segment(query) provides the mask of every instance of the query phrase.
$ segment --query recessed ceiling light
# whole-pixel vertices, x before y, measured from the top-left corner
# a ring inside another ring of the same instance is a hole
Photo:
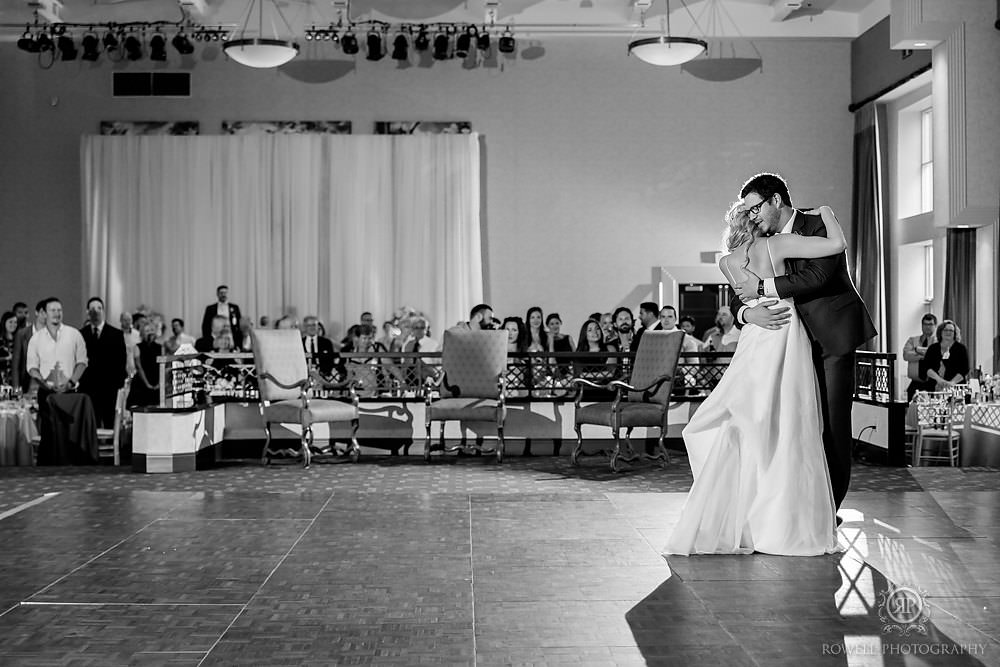
[[[916,47],[925,47],[927,46],[927,42],[926,42],[920,41],[922,42],[915,42],[914,45]]]

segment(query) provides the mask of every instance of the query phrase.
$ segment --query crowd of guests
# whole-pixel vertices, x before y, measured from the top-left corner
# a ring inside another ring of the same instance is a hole
[[[28,344],[35,334],[47,327],[49,304],[59,305],[59,330],[79,332],[86,351],[79,379],[81,390],[91,395],[100,426],[109,426],[113,418],[117,391],[128,381],[128,407],[159,404],[160,369],[157,358],[165,354],[251,352],[253,328],[298,329],[310,363],[318,378],[330,385],[350,380],[373,388],[390,380],[405,386],[438,375],[438,362],[432,358],[417,363],[410,354],[394,360],[376,357],[385,352],[417,353],[439,352],[442,343],[421,311],[406,307],[397,309],[377,329],[372,312],[364,312],[339,341],[328,337],[322,320],[311,314],[300,321],[291,313],[273,320],[267,315],[254,322],[229,300],[229,287],[221,284],[216,290],[216,300],[205,307],[198,338],[188,332],[183,318],[168,319],[144,305],[120,314],[117,328],[108,322],[103,299],[94,296],[86,304],[87,320],[78,330],[61,322],[61,304],[58,299],[47,299],[37,304],[33,318],[27,305],[19,301],[0,320],[0,381],[27,393],[39,384],[29,371]],[[497,317],[489,304],[479,304],[470,310],[469,320],[454,325],[459,328],[506,330],[509,352],[550,353],[589,352],[610,354],[603,362],[591,356],[587,365],[616,373],[624,352],[633,358],[643,334],[650,330],[685,330],[683,352],[734,351],[740,335],[728,307],[719,308],[714,325],[696,339],[696,324],[692,316],[678,316],[674,306],[643,302],[636,313],[624,306],[608,312],[594,312],[583,322],[576,337],[564,331],[562,317],[556,312],[545,313],[539,305],[529,308],[524,316]],[[65,387],[76,363],[59,367],[64,376],[52,386]],[[235,364],[232,359],[218,358],[210,363],[222,373]],[[558,374],[567,375],[575,369],[565,360],[555,365]]]
[[[941,391],[967,382],[970,377],[970,358],[968,350],[962,342],[961,330],[953,320],[946,319],[938,323],[938,318],[932,313],[926,313],[921,320],[921,333],[907,339],[903,349],[903,359],[908,363],[907,374],[911,381],[907,389],[907,400],[911,402],[918,391]]]

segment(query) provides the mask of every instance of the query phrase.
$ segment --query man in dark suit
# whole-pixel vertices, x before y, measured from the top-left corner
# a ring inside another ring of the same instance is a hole
[[[18,330],[15,335],[12,356],[12,381],[17,383],[25,394],[31,390],[32,379],[27,370],[27,350],[29,341],[34,334],[44,328],[46,324],[46,308],[47,300],[42,300],[36,305],[34,322]]]
[[[217,302],[209,305],[205,309],[201,326],[202,338],[208,338],[212,332],[212,321],[214,317],[219,316],[224,317],[231,331],[237,350],[242,346],[243,336],[239,324],[242,316],[239,306],[228,301],[228,286],[220,284],[217,288]]]
[[[126,347],[123,332],[106,322],[104,301],[95,295],[87,303],[88,323],[80,329],[86,345],[88,364],[80,380],[80,391],[90,396],[99,428],[113,428],[117,393],[124,384],[126,376]]]
[[[319,371],[323,377],[328,379],[334,376],[335,371],[339,371],[342,377],[345,372],[342,361],[336,351],[332,340],[323,336],[319,335],[319,322],[317,317],[311,315],[303,318],[303,345],[307,358]]]
[[[753,276],[735,288],[736,295],[730,305],[738,326],[749,323],[765,328],[776,329],[787,325],[790,315],[787,307],[770,310],[773,299],[764,301],[752,307],[744,306],[741,300],[759,297],[794,298],[796,308],[810,336],[823,406],[823,438],[835,505],[839,508],[849,488],[852,450],[851,415],[853,401],[855,370],[855,350],[877,334],[869,313],[855,287],[848,271],[846,252],[829,257],[788,260],[786,275],[764,280]],[[748,181],[741,192],[745,207],[763,234],[790,233],[812,236],[826,236],[825,226],[820,215],[812,215],[792,208],[786,182],[776,174],[760,174]]]
[[[659,305],[654,302],[642,302],[639,307],[639,319],[641,326],[636,332],[629,349],[631,358],[634,359],[643,333],[648,330],[658,330],[662,329],[662,325],[659,320]]]

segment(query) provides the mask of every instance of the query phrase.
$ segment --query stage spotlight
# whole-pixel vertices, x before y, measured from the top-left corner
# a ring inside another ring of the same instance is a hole
[[[449,58],[449,43],[450,41],[448,35],[440,31],[435,37],[433,41],[433,58],[437,60],[443,60]]]
[[[149,57],[151,61],[166,61],[167,57],[166,48],[166,39],[162,34],[158,33],[151,38],[149,45],[150,47],[150,55]]]
[[[60,59],[64,61],[71,61],[77,59],[78,53],[72,38],[65,35],[62,35],[57,38],[57,46],[60,52]]]
[[[341,37],[341,45],[343,52],[348,55],[354,55],[358,53],[359,49],[357,37],[350,30]]]
[[[17,42],[17,47],[22,50],[31,53],[36,53],[40,50],[37,42],[27,30]]]
[[[103,39],[103,43],[105,51],[113,51],[117,49],[119,45],[119,41],[115,35],[110,31],[105,34]]]
[[[367,54],[366,59],[370,61],[380,61],[385,55],[383,51],[382,38],[376,31],[373,30],[368,33],[366,40],[367,46]]]
[[[426,51],[430,45],[430,40],[425,27],[421,27],[416,38],[414,40],[414,48],[418,51]]]
[[[36,36],[36,41],[39,52],[54,51],[55,47],[51,37],[47,33],[41,32]]]
[[[125,39],[123,43],[123,48],[128,59],[134,61],[142,58],[142,46],[141,42],[134,34],[130,34]]]
[[[498,41],[498,50],[502,53],[508,54],[513,53],[516,49],[516,41],[510,30],[506,30],[500,37]]]
[[[100,52],[100,42],[97,36],[92,33],[88,33],[81,39],[81,46],[83,50],[81,58],[83,60],[92,62],[98,60]]]
[[[184,55],[188,55],[194,53],[194,48],[189,39],[185,36],[183,32],[179,32],[171,41],[172,45],[179,54]]]
[[[482,51],[488,51],[490,48],[490,37],[488,32],[485,29],[477,35],[476,42],[477,48]]]
[[[456,38],[455,55],[461,59],[465,59],[468,55],[472,46],[472,37],[476,28],[469,26],[465,31]]]
[[[399,33],[395,38],[393,44],[393,48],[391,56],[393,60],[404,61],[408,60],[408,41],[405,35]]]

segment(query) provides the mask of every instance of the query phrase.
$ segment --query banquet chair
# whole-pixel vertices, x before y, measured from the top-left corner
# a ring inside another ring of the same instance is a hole
[[[640,457],[632,448],[630,436],[634,427],[659,427],[657,453],[645,457],[657,461],[664,467],[671,462],[664,441],[668,427],[668,410],[684,336],[684,331],[666,332],[655,330],[643,334],[628,381],[613,380],[603,385],[584,378],[573,378],[570,383],[577,386],[574,420],[577,442],[571,456],[571,463],[577,467],[582,456],[600,454],[606,452],[584,453],[581,427],[585,424],[611,427],[614,445],[610,455],[610,467],[613,472],[619,471],[619,461],[633,462]],[[613,400],[582,405],[584,388],[616,390]],[[620,428],[626,428],[624,449],[620,437]]]
[[[915,395],[917,418],[917,432],[913,443],[912,462],[914,467],[919,466],[922,461],[948,461],[951,466],[958,465],[960,433],[957,429],[964,419],[964,402],[956,397],[952,391],[929,392],[920,391]],[[931,449],[930,453],[924,452]]]
[[[99,459],[112,458],[114,466],[119,466],[121,449],[122,435],[131,428],[130,412],[126,409],[126,401],[129,393],[131,378],[127,378],[123,386],[117,390],[115,406],[113,428],[96,428],[98,444]]]
[[[450,420],[469,422],[492,422],[496,423],[497,439],[493,449],[479,441],[466,447],[484,453],[494,453],[499,464],[504,458],[504,442],[503,431],[506,414],[505,377],[507,361],[507,335],[505,331],[474,331],[446,330],[442,341],[441,364],[442,372],[439,376],[427,378],[424,385],[426,434],[424,453],[424,461],[430,461],[432,451],[451,452],[463,449],[463,445],[447,446],[444,439],[445,423]],[[437,444],[431,444],[431,425],[434,420],[440,422],[439,439]]]
[[[350,422],[351,428],[350,443],[346,452],[352,462],[357,462],[361,453],[356,437],[359,424],[358,399],[351,384],[350,403],[338,400],[316,399],[311,397],[314,381],[309,372],[301,337],[297,330],[276,330],[254,329],[252,333],[252,346],[259,387],[259,407],[264,426],[266,438],[261,462],[266,466],[274,456],[291,454],[301,456],[304,468],[310,467],[313,454],[335,454],[336,450],[331,437],[329,452],[319,450],[313,447],[313,424]],[[293,449],[271,449],[271,424],[297,424],[301,427],[300,444],[297,452]]]

